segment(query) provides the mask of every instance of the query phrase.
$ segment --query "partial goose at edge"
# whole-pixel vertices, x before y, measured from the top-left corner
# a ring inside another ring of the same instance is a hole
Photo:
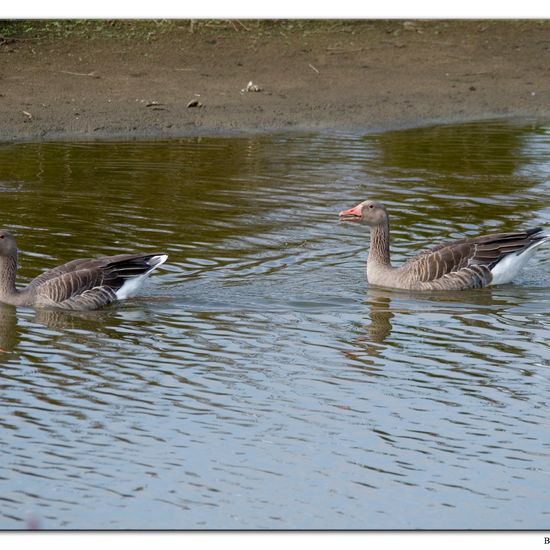
[[[90,258],[74,260],[45,272],[34,279],[23,289],[17,289],[15,283],[16,279],[18,251],[15,238],[7,230],[0,230],[0,302],[18,306],[51,307],[72,310],[95,310],[119,300],[134,296],[148,275],[167,260],[167,254],[122,254],[94,259]]]

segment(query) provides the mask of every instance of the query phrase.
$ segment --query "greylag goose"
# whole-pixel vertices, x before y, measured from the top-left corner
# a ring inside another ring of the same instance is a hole
[[[399,267],[393,267],[390,261],[389,230],[389,219],[385,206],[377,201],[367,200],[352,208],[340,212],[339,217],[342,221],[359,222],[370,226],[371,240],[367,263],[367,278],[370,284],[390,288],[410,290],[459,290],[477,288],[510,282],[535,252],[537,247],[550,238],[539,228],[518,232],[493,234],[444,242],[433,248],[421,252]]]
[[[0,302],[18,306],[53,307],[71,310],[93,310],[134,295],[145,279],[152,271],[166,261],[167,254],[123,254],[93,259],[78,259],[46,271],[31,281],[24,289],[18,290],[15,285],[18,251],[15,238],[7,230],[0,230]]]

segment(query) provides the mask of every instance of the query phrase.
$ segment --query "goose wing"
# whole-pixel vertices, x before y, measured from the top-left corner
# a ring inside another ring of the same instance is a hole
[[[98,293],[98,289],[107,289],[111,288],[105,284],[104,274],[100,268],[91,268],[89,267],[60,273],[56,275],[50,272],[50,276],[34,287],[35,291],[35,302],[37,306],[46,307],[58,307],[70,309],[76,309],[76,303],[81,296],[91,292]],[[115,291],[111,289],[112,297],[110,301],[114,301],[116,297]],[[106,302],[100,305],[106,305]]]
[[[118,300],[117,292],[124,286],[127,281],[145,276],[156,267],[165,261],[166,255],[156,254],[137,255],[126,254],[96,259],[75,260],[46,272],[34,279],[29,286],[34,292],[36,305],[78,310],[96,309]]]
[[[523,232],[502,233],[444,242],[437,246],[422,252],[405,263],[401,268],[417,281],[421,283],[440,280],[443,276],[449,285],[453,279],[452,288],[461,281],[467,285],[462,288],[475,288],[479,286],[485,286],[490,283],[492,279],[491,270],[504,258],[510,254],[523,252],[546,238],[541,229],[537,228]]]

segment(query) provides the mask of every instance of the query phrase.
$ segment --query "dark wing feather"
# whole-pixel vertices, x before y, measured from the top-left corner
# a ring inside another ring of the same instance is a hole
[[[523,232],[507,233],[484,236],[472,239],[476,245],[475,253],[471,261],[476,264],[481,265],[485,265],[491,269],[507,255],[525,250],[541,240],[545,238],[541,228],[537,228]]]

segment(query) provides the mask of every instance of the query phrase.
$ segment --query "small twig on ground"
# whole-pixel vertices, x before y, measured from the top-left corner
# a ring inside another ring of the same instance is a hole
[[[240,20],[236,20],[239,25],[243,27],[245,31],[249,32],[249,28],[243,24]]]
[[[239,30],[235,24],[232,20],[229,20],[229,22],[232,26],[235,31],[238,32],[239,32]]]
[[[78,76],[85,76],[93,78],[100,78],[100,76],[95,74],[95,71],[93,71],[89,73],[80,73],[69,71],[60,71],[61,73]]]
[[[312,70],[313,70],[318,74],[320,74],[319,70],[310,63],[309,66]]]
[[[34,118],[33,117],[31,113],[27,111],[23,110],[22,113],[30,119]]]

